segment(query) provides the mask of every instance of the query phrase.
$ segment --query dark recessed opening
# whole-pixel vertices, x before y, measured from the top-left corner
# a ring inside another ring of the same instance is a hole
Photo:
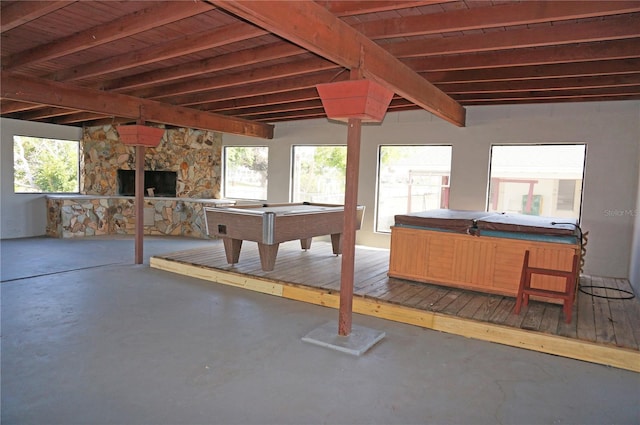
[[[173,171],[154,171],[146,170],[144,180],[145,196],[149,194],[148,189],[153,189],[154,196],[167,197],[176,197],[176,191],[177,173]],[[135,195],[135,170],[117,170],[118,188],[118,195],[131,196]]]

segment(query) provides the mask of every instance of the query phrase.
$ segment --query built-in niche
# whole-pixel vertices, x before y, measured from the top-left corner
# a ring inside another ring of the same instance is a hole
[[[173,171],[161,171],[145,170],[144,175],[145,196],[151,195],[161,197],[176,197],[176,193],[177,173]],[[131,170],[117,169],[118,195],[131,196],[135,195],[135,170]]]

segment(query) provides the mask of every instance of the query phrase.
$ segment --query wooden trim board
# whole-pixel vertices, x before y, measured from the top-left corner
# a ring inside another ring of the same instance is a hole
[[[364,297],[355,296],[353,300],[353,311],[357,313],[413,325],[429,329],[481,340],[614,367],[640,373],[640,352],[634,350],[584,341],[468,319],[413,308]],[[242,288],[335,309],[339,308],[339,292],[337,291],[277,282],[248,275],[183,263],[151,256],[150,267],[209,281]]]

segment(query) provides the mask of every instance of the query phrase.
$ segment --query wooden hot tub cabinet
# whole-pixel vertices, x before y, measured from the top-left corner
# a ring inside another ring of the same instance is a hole
[[[482,218],[467,218],[469,227],[460,226],[461,220],[453,218],[455,224],[441,228],[419,227],[416,215],[408,216],[396,217],[396,225],[391,228],[391,242],[389,276],[399,278],[515,297],[518,290],[525,251],[530,251],[530,266],[560,270],[571,270],[574,253],[581,255],[580,238],[575,234],[570,236],[571,228],[556,232],[542,229],[532,229],[527,222],[524,226],[518,223],[519,216],[505,216],[499,217],[495,216],[482,223]],[[531,286],[559,291],[564,288],[564,279],[551,276],[533,276]],[[402,218],[407,218],[410,224],[402,224]],[[433,225],[432,221],[427,220],[426,225]],[[525,216],[525,222],[532,219]],[[510,228],[517,231],[503,231]],[[578,232],[575,225],[573,231]]]

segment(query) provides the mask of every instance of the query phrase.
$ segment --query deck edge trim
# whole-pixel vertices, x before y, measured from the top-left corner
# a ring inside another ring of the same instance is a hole
[[[466,337],[500,344],[623,369],[640,373],[640,352],[625,348],[601,345],[587,341],[574,340],[564,337],[488,323],[431,312],[364,297],[353,297],[353,311],[357,313]],[[279,283],[238,273],[194,265],[159,257],[150,257],[150,267],[213,282],[278,296],[284,298],[337,309],[339,305],[339,291],[315,288],[291,283]]]

